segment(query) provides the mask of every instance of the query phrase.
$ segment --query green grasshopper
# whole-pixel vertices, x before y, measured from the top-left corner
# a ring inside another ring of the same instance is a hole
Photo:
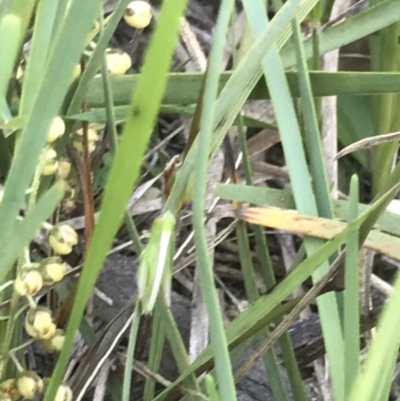
[[[171,212],[167,211],[153,222],[151,231],[149,241],[141,255],[140,262],[137,274],[138,298],[142,305],[142,310],[144,314],[151,314],[160,291],[162,292],[167,304],[170,305],[170,300],[172,273],[172,262],[175,243],[175,227],[176,221],[175,217]]]

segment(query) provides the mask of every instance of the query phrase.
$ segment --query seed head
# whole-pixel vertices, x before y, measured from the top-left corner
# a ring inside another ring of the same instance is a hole
[[[72,401],[73,397],[73,395],[72,391],[70,387],[64,384],[63,384],[59,386],[55,399],[55,401]]]
[[[45,285],[51,285],[62,280],[64,276],[68,270],[68,265],[62,261],[61,257],[56,256],[54,257],[49,257],[41,261],[39,269],[42,275]]]
[[[19,392],[16,386],[16,380],[14,379],[9,379],[0,383],[0,401],[7,400],[7,398],[2,398],[1,396],[3,393],[5,397],[9,397],[8,399],[11,401],[17,400],[20,396]]]
[[[37,309],[32,309],[27,313],[25,321],[25,330],[32,338],[48,340],[54,336],[56,332],[56,327],[53,321],[52,315],[50,310],[46,308],[42,307],[35,308]]]
[[[15,280],[14,284],[14,288],[17,293],[21,296],[30,295],[34,295],[41,289],[43,285],[43,281],[42,277],[40,273],[37,269],[33,268],[23,268],[18,274]]]
[[[61,137],[62,137],[65,131],[65,124],[62,118],[58,116],[56,116],[53,120],[50,127],[47,138],[47,143],[51,144]]]
[[[72,252],[72,248],[78,243],[78,236],[75,230],[71,227],[65,224],[62,224],[55,226],[50,230],[49,235],[49,243],[52,249],[57,253],[61,255],[66,255]]]
[[[52,148],[50,147],[46,147],[43,151],[43,156],[45,159],[45,163],[42,171],[42,175],[46,176],[54,174],[56,171],[58,167],[57,155],[56,151]]]
[[[110,74],[114,76],[123,75],[128,71],[132,64],[131,58],[128,54],[123,51],[119,49],[111,49],[107,51],[106,57],[107,67]]]
[[[64,332],[60,329],[57,329],[54,335],[54,336],[47,340],[43,340],[43,343],[46,349],[49,353],[62,351],[61,350],[64,344],[65,338]]]
[[[137,29],[141,29],[145,28],[150,24],[152,17],[151,6],[147,1],[138,0],[130,2],[125,12],[124,17],[125,22],[130,26]]]
[[[34,399],[35,395],[43,391],[43,381],[35,372],[31,371],[25,371],[20,373],[17,379],[17,387],[19,392],[21,396],[29,400]]]

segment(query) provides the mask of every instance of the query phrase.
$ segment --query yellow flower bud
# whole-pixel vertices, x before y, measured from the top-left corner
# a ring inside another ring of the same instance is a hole
[[[91,153],[95,150],[96,146],[96,142],[99,140],[99,136],[94,128],[90,127],[88,129],[88,152]],[[82,152],[84,151],[83,146],[83,129],[80,129],[73,134],[72,135],[72,144],[77,151]]]
[[[72,391],[69,386],[63,384],[59,386],[55,399],[55,401],[72,401],[73,397],[73,395]]]
[[[58,139],[64,134],[65,130],[65,124],[62,118],[58,116],[53,119],[53,120],[48,133],[47,140],[49,144],[54,142]]]
[[[57,155],[56,151],[52,148],[50,147],[46,147],[43,151],[43,156],[45,159],[45,163],[42,171],[42,175],[47,176],[47,175],[51,175],[57,170],[58,166]]]
[[[143,29],[149,25],[152,18],[151,7],[147,1],[137,0],[130,2],[125,12],[124,17],[125,22],[130,26],[137,29]]]
[[[21,396],[29,400],[34,399],[35,395],[43,391],[43,381],[35,372],[31,371],[24,371],[18,376],[17,381],[17,387]]]
[[[13,401],[13,400],[8,394],[1,391],[0,392],[0,401]]]
[[[25,329],[28,334],[33,338],[38,339],[49,339],[54,336],[56,331],[56,327],[53,321],[50,309],[39,307],[35,309],[32,309],[27,313],[25,321]]]
[[[8,399],[6,398],[1,398],[1,394],[4,394],[5,397],[8,396],[10,401],[12,401],[17,400],[20,396],[18,389],[16,387],[16,383],[15,379],[9,379],[0,383],[0,401]]]
[[[81,73],[81,66],[79,62],[75,67],[73,71],[72,77],[72,81],[74,81]]]
[[[39,269],[40,271],[45,285],[51,285],[62,280],[68,270],[68,265],[62,261],[61,257],[54,256],[56,257],[49,257],[41,261]]]
[[[54,335],[54,336],[47,340],[43,340],[43,343],[46,349],[49,353],[62,351],[61,350],[64,344],[65,338],[64,332],[60,329],[57,329]]]
[[[21,80],[24,74],[24,70],[20,64],[17,68],[16,77],[17,80]]]
[[[59,161],[58,170],[57,174],[59,179],[63,180],[67,178],[70,173],[71,169],[71,164],[68,160],[64,159],[63,159]]]
[[[14,284],[14,288],[17,293],[21,296],[30,295],[34,295],[41,289],[43,285],[43,281],[42,277],[40,273],[37,269],[33,268],[23,268],[18,274],[15,280]]]
[[[126,53],[119,49],[112,49],[107,52],[106,56],[107,68],[110,74],[116,76],[125,74],[129,69],[131,67],[132,63],[130,56]]]
[[[72,247],[78,243],[78,236],[75,230],[71,227],[65,224],[61,224],[54,227],[50,230],[49,235],[49,243],[51,247],[55,252],[59,254],[64,255],[68,254],[72,252]]]

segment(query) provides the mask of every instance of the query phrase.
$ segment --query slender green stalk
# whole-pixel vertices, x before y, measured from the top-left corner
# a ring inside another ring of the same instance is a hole
[[[193,205],[193,215],[194,233],[202,290],[209,317],[211,343],[215,353],[216,367],[216,372],[218,380],[221,401],[233,401],[237,399],[232,373],[232,368],[227,345],[219,302],[213,276],[213,270],[207,246],[207,240],[204,225],[204,214],[206,194],[208,160],[209,154],[209,147],[213,126],[215,111],[215,103],[217,96],[219,79],[222,63],[224,45],[232,8],[234,3],[232,0],[222,0],[210,56],[203,101],[203,111],[200,124],[199,145],[199,151],[197,155],[197,164],[195,190]]]
[[[162,297],[158,297],[156,306],[160,316],[160,321],[163,328],[164,328],[166,337],[167,337],[176,362],[179,370],[182,373],[190,367],[190,359],[184,343],[174,318],[171,311],[163,301]],[[194,393],[189,395],[189,399],[195,401],[199,401],[199,397],[193,394],[201,394],[200,387],[196,378],[195,374],[190,374],[185,381],[185,387],[191,390]]]
[[[3,356],[0,360],[0,379],[7,373],[7,369],[6,369],[9,352],[13,340],[17,340],[18,336],[18,332],[21,327],[17,322],[17,314],[20,297],[16,291],[12,289],[11,301],[10,306],[8,323],[7,321],[6,329],[2,345],[1,352]],[[36,203],[38,191],[42,175],[42,171],[45,165],[45,156],[42,154],[36,169],[27,204],[27,212],[31,211],[34,207]],[[18,262],[15,269],[15,275],[19,273],[28,260],[30,263],[29,254],[29,248],[24,248],[18,259]],[[33,300],[33,305],[36,306],[36,304]]]
[[[156,307],[153,317],[152,326],[152,330],[149,353],[148,361],[148,365],[151,370],[156,371],[158,370],[160,365],[162,354],[163,347],[165,340],[165,330],[161,323],[161,317],[159,312]],[[155,384],[153,380],[147,379],[145,383],[143,397],[143,401],[149,401],[154,398],[155,388]]]
[[[141,313],[140,309],[140,302],[137,302],[133,313],[130,333],[129,338],[129,343],[127,351],[125,364],[123,386],[122,401],[130,401],[130,394],[132,374],[132,370],[134,355],[136,344],[137,336],[140,320]]]

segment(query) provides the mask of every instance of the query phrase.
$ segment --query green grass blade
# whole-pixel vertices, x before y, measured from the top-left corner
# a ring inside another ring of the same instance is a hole
[[[124,13],[129,2],[129,0],[120,0],[112,14],[105,28],[101,32],[98,42],[90,58],[80,79],[77,87],[68,108],[67,114],[74,114],[78,112],[87,95],[87,88],[101,65],[104,53],[114,32]],[[130,89],[127,93],[127,103],[130,103],[132,90]],[[100,88],[101,92],[103,92],[103,86],[101,83]],[[103,77],[99,77],[102,84],[103,82]]]
[[[294,353],[292,342],[287,332],[280,339],[280,344],[285,367],[287,370],[292,390],[296,400],[307,400],[304,390],[303,383],[296,359]],[[256,247],[261,267],[261,272],[267,289],[271,289],[276,283],[275,275],[265,235],[261,226],[253,226],[255,237]],[[240,117],[239,130],[239,138],[241,146],[243,158],[243,166],[245,178],[248,185],[253,185],[253,175],[251,169],[250,156],[248,151],[246,134],[243,127],[244,123]],[[282,387],[282,391],[285,397],[286,395],[281,383],[280,369],[279,365],[273,369],[276,373],[272,374],[267,371],[268,378],[271,383],[276,382],[276,387],[275,394],[279,390],[279,386]],[[252,267],[252,261],[250,257],[244,253],[245,261],[241,264],[246,263]],[[273,353],[269,355],[270,365],[275,364],[275,357]],[[242,242],[248,245],[246,236],[243,236]],[[253,280],[253,275],[249,274],[249,280]],[[274,380],[274,374],[278,376],[278,380]],[[251,290],[250,288],[247,290],[248,294]],[[237,235],[239,243],[240,237]],[[268,360],[265,361],[267,367]],[[258,295],[258,292],[253,293]],[[249,301],[252,298],[248,297]],[[269,369],[272,370],[273,366]]]
[[[391,295],[377,328],[377,332],[372,342],[367,359],[363,367],[353,388],[349,401],[356,401],[360,400],[371,401],[380,399],[383,394],[388,392],[388,387],[391,383],[390,379],[393,373],[394,364],[400,343],[400,315],[398,306],[400,302],[400,278],[398,275],[394,287],[394,291]]]
[[[250,303],[255,302],[259,297],[259,293],[253,264],[250,253],[250,248],[248,240],[248,234],[246,228],[246,224],[243,222],[238,222],[236,229],[236,233],[239,251],[239,257],[242,273],[243,271],[244,282],[247,298]],[[274,398],[279,401],[289,400],[287,390],[281,374],[281,370],[275,350],[269,350],[263,357],[267,375]],[[258,336],[259,341],[263,342],[268,336],[270,332],[266,329],[260,332]]]
[[[7,274],[13,265],[13,263],[20,254],[22,249],[30,243],[40,228],[42,223],[52,215],[56,207],[61,200],[64,193],[62,184],[55,184],[51,189],[40,198],[34,208],[28,214],[23,221],[18,223],[11,232],[7,233],[6,241],[3,244],[0,251],[0,282],[3,283]]]
[[[165,339],[165,329],[161,321],[161,317],[157,307],[153,315],[152,329],[149,352],[148,363],[149,368],[153,371],[158,371],[161,361]],[[154,398],[155,388],[155,384],[153,380],[148,379],[145,383],[143,397],[143,401],[149,401]]]
[[[334,72],[316,71],[309,71],[310,82],[313,94],[317,97],[326,96],[333,96],[366,95],[384,93],[400,92],[400,73],[345,71]],[[168,105],[176,105],[181,108],[175,112],[190,110],[190,104],[197,102],[204,77],[204,73],[169,73],[166,90],[163,99],[163,103],[167,109]],[[119,106],[128,105],[130,98],[130,94],[135,90],[140,74],[134,74],[117,77],[111,77],[110,80],[115,99],[115,104]],[[86,99],[89,108],[103,108],[105,103],[101,77],[95,77],[89,85]],[[249,92],[248,100],[270,99],[270,95],[264,79],[260,79],[260,74],[256,84]],[[286,71],[285,74],[293,97],[300,97],[299,82],[299,74],[295,71]],[[219,90],[221,91],[234,73],[229,71],[220,73]],[[124,109],[117,114],[117,119],[125,119]],[[75,118],[75,114],[71,114],[70,118]]]
[[[59,1],[57,0],[42,0],[39,3],[36,13],[32,39],[30,47],[28,61],[24,75],[19,114],[22,115],[27,115],[31,109],[44,75],[45,70],[43,67],[48,58],[51,41],[55,39],[51,35],[53,29]]]
[[[6,97],[8,85],[19,50],[19,46],[21,38],[20,36],[22,23],[19,17],[13,14],[7,14],[0,19],[0,50],[2,57],[2,61],[0,64],[0,107],[3,108]]]
[[[102,72],[103,83],[104,87],[104,94],[106,105],[105,114],[107,119],[104,121],[107,125],[108,132],[110,137],[110,146],[114,155],[118,144],[118,139],[116,123],[116,119],[114,111],[114,105],[112,89],[110,83],[110,77],[107,68],[105,56],[103,58],[101,73]],[[128,211],[125,214],[124,219],[129,235],[131,238],[135,252],[140,255],[143,249],[143,245],[140,239],[140,237],[135,224],[132,217]],[[127,109],[125,111],[124,121],[127,115]]]
[[[122,396],[122,401],[130,401],[130,395],[132,375],[132,370],[134,355],[134,353],[136,346],[137,335],[140,321],[140,303],[137,303],[132,317],[131,328],[129,336],[129,343],[126,355],[126,360],[125,364],[123,385]]]
[[[161,324],[165,330],[166,337],[167,337],[179,370],[181,373],[190,367],[190,359],[181,335],[171,311],[164,302],[161,301],[162,297],[159,297],[157,303],[157,310],[159,311]],[[185,387],[197,393],[201,393],[199,385],[194,374],[190,374],[185,380]],[[200,398],[190,395],[189,394],[189,399],[196,401]]]
[[[216,388],[215,382],[212,376],[213,375],[207,374],[205,378],[205,381],[208,393],[211,401],[220,401],[220,398],[218,392]]]
[[[77,294],[66,334],[64,347],[61,353],[45,396],[45,401],[53,400],[66,365],[76,332],[79,326],[86,304],[116,232],[121,222],[126,209],[126,205],[138,176],[142,160],[157,114],[165,87],[166,79],[179,31],[179,19],[185,8],[186,0],[178,0],[173,3],[164,3],[161,11],[157,29],[154,34],[147,55],[141,78],[137,89],[134,94],[127,121],[121,140],[121,144],[117,151],[105,190],[103,202],[101,208],[99,220],[96,226],[78,287]]]
[[[202,108],[202,114],[200,119],[199,148],[197,155],[197,166],[195,178],[195,190],[193,202],[193,215],[194,237],[198,262],[199,273],[204,300],[209,318],[209,324],[211,344],[214,349],[216,361],[216,372],[219,388],[219,393],[222,401],[233,401],[237,399],[232,372],[232,368],[225,336],[223,321],[217,291],[215,287],[212,262],[209,254],[204,223],[205,217],[204,211],[205,207],[207,179],[207,171],[209,160],[209,146],[212,133],[215,114],[215,104],[218,92],[219,76],[221,69],[227,32],[234,3],[232,0],[223,0],[221,3],[208,64]]]
[[[400,35],[400,21],[380,31],[377,35],[372,36],[370,40],[371,54],[371,69],[377,71],[398,72],[400,67],[400,57],[398,51],[399,47],[398,38]],[[399,97],[397,94],[388,94],[380,96],[373,96],[371,112],[373,119],[373,123],[375,135],[398,131],[400,124],[397,117],[398,113]],[[380,145],[373,150],[374,165],[372,181],[374,194],[378,193],[384,186],[387,179],[392,169],[393,163],[398,147],[398,142],[393,142]]]
[[[359,310],[359,234],[356,230],[349,238],[347,242],[345,261],[345,279],[344,302],[343,328],[344,346],[345,393],[346,400],[349,396],[359,371],[360,361],[360,334],[359,319],[360,315]],[[348,221],[350,223],[356,219],[358,215],[358,199],[359,185],[357,176],[353,176],[350,187]]]
[[[327,217],[331,218],[333,214],[329,186],[322,145],[321,135],[319,127],[316,109],[314,102],[314,95],[312,91],[306,59],[299,25],[294,20],[292,27],[294,34],[294,41],[296,45],[297,57],[297,68],[299,72],[299,88],[301,95],[301,105],[304,124],[305,140],[305,148],[308,158],[313,190],[315,196],[318,212],[321,217]]]
[[[310,180],[300,132],[292,100],[277,49],[274,47],[268,52],[263,61],[264,74],[269,87],[284,150],[286,162],[290,176],[297,209],[304,214],[318,216],[318,210],[313,189]],[[340,320],[335,294],[329,293],[318,298],[318,304],[331,375],[333,393],[337,401],[343,401],[343,390],[344,381],[343,368],[343,344]],[[253,31],[256,35],[260,33],[267,21],[266,16],[260,21],[259,16],[263,11],[261,2],[244,2],[244,7]],[[305,245],[308,255],[312,255],[324,242],[318,240],[305,238]],[[329,267],[329,263],[324,262],[318,270],[313,275],[314,280],[319,280]],[[254,7],[255,3],[259,7]]]
[[[398,17],[400,10],[400,3],[396,0],[386,0],[373,7],[371,7],[351,18],[320,33],[320,54],[322,55],[367,36],[398,21]],[[283,64],[287,68],[296,65],[296,54],[294,46],[288,46],[281,51]],[[307,59],[312,58],[312,39],[310,38],[305,43],[305,50]]]

